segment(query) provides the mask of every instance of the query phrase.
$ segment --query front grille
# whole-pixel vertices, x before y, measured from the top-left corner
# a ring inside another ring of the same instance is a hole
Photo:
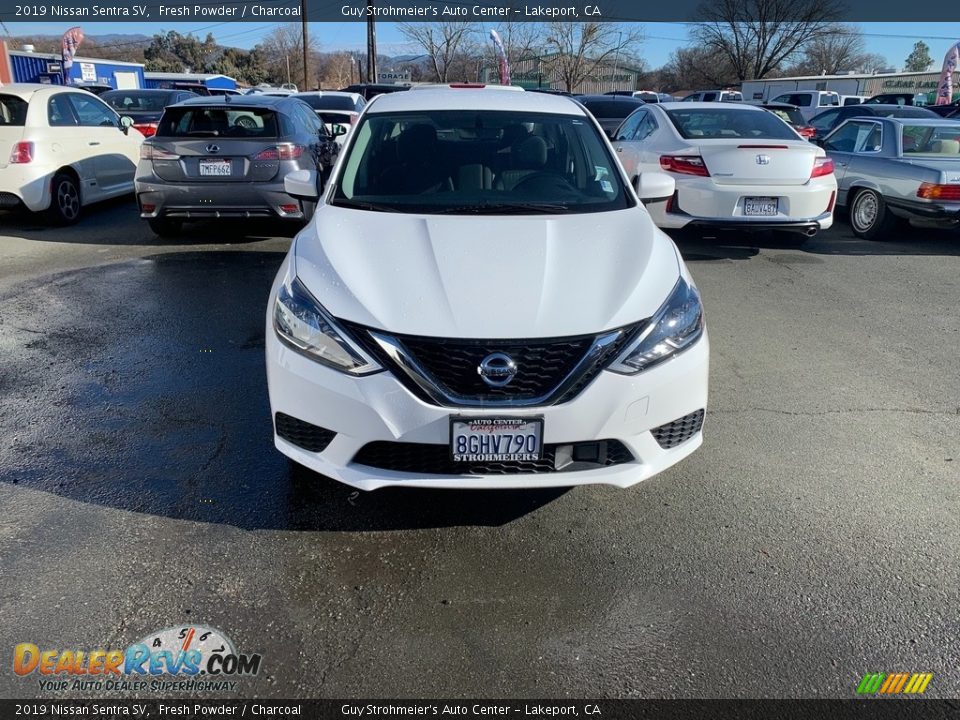
[[[691,438],[701,429],[704,418],[704,409],[695,412],[656,428],[651,431],[660,446],[665,449],[673,448]]]
[[[311,452],[323,452],[335,436],[335,432],[306,422],[279,412],[275,416],[275,426],[277,435],[289,442]]]
[[[352,326],[354,336],[412,392],[425,401],[445,406],[468,407],[472,406],[551,405],[570,401],[593,381],[646,323],[641,323],[597,335],[531,340],[487,340],[453,339],[397,335],[387,336],[374,330],[401,348],[412,362],[404,366],[395,361],[371,336],[367,328]],[[477,370],[482,360],[493,353],[506,353],[517,365],[517,374],[505,387],[488,386]]]
[[[569,444],[549,444],[544,446],[543,458],[537,461],[481,462],[476,463],[456,462],[451,459],[449,445],[442,445],[377,441],[363,446],[353,459],[354,463],[378,469],[427,475],[495,475],[531,474],[592,470],[631,462],[635,458],[619,440],[602,440]],[[562,467],[557,467],[558,452],[564,458]],[[576,460],[577,456],[596,458],[591,460]]]

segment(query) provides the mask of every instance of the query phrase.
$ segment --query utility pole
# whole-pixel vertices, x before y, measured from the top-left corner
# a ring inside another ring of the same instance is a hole
[[[300,90],[305,91],[312,91],[312,85],[310,81],[309,54],[308,31],[307,4],[307,0],[300,0],[302,24],[302,44],[304,87]]]
[[[377,73],[377,63],[376,36],[374,6],[374,0],[367,0],[368,13],[367,26],[367,82],[376,83]]]

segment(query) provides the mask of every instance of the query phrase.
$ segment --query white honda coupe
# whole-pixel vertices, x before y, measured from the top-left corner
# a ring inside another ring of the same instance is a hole
[[[720,103],[681,102],[646,105],[628,116],[612,136],[612,143],[629,178],[653,170],[664,170],[676,179],[676,192],[665,201],[647,205],[656,224],[663,229],[702,228],[758,229],[769,228],[795,231],[811,236],[832,225],[837,186],[832,162],[823,149],[809,142],[773,113],[751,105]]]

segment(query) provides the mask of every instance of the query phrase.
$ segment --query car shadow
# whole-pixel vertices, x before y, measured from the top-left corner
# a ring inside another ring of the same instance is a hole
[[[375,531],[472,525],[500,527],[563,495],[564,490],[481,492],[387,488],[366,494],[293,466],[274,447],[264,365],[265,316],[269,288],[285,254],[265,251],[210,250],[168,253],[60,273],[32,280],[0,297],[0,324],[4,329],[0,359],[0,431],[6,440],[0,447],[1,481],[100,506],[152,515],[256,529],[319,531]]]
[[[914,227],[905,223],[898,225],[891,237],[876,241],[866,240],[854,236],[841,213],[835,220],[833,227],[810,238],[800,233],[777,231],[721,231],[710,233],[680,232],[671,235],[686,261],[748,260],[758,255],[761,250],[797,251],[811,255],[871,255],[960,256],[960,234],[953,230]]]
[[[293,237],[303,226],[299,223],[257,218],[245,220],[232,219],[195,221],[184,224],[182,232],[174,237],[159,237],[149,227],[146,221],[140,219],[136,203],[132,196],[125,196],[85,206],[79,223],[69,226],[55,226],[48,224],[42,215],[22,210],[3,211],[0,215],[0,234],[38,242],[97,244],[116,246],[167,246],[189,244],[251,243],[274,237]]]

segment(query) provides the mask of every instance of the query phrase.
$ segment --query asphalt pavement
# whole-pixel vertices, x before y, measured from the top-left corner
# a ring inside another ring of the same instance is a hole
[[[855,240],[844,222],[816,237],[735,235],[679,242],[704,298],[712,347],[711,393],[703,448],[669,471],[627,490],[599,487],[533,492],[383,490],[365,494],[292,468],[273,448],[263,360],[265,302],[270,284],[291,239],[272,226],[200,225],[185,239],[161,241],[138,219],[131,199],[93,208],[78,226],[57,230],[27,216],[0,216],[0,615],[0,652],[27,641],[43,648],[122,648],[158,629],[198,623],[223,630],[242,652],[263,654],[260,674],[240,680],[239,697],[851,697],[865,672],[933,672],[927,697],[960,696],[960,233],[909,229],[893,243]],[[0,664],[1,697],[83,697],[84,691],[52,693],[40,689],[36,675],[16,677],[9,661]]]

